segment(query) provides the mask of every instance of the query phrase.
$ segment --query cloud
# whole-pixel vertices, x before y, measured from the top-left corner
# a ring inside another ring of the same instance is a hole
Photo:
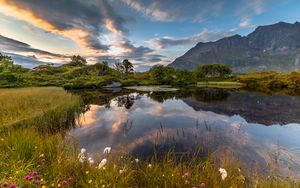
[[[169,12],[165,10],[163,10],[161,6],[163,5],[162,3],[158,1],[154,1],[146,3],[141,1],[131,0],[123,0],[123,2],[133,9],[144,14],[146,16],[158,21],[170,21],[176,19],[178,16],[179,18],[179,11],[176,11],[173,7],[172,12],[173,12],[172,14]]]
[[[68,61],[69,57],[64,55],[58,54],[53,53],[38,49],[34,48],[27,44],[4,36],[0,35],[0,51],[7,55],[12,56],[13,60],[17,63],[29,68],[31,68],[35,66],[40,64],[53,63],[64,63]]]
[[[252,1],[246,0],[244,0],[239,3],[241,4],[238,4],[237,14],[242,16],[243,17],[248,17],[254,15],[258,15],[262,14],[265,10],[270,0],[250,0]],[[278,0],[274,0],[273,0],[274,2]]]
[[[252,0],[250,1],[246,1],[248,2],[248,6],[252,8],[255,12],[256,14],[260,14],[263,13],[263,12],[265,8],[265,6],[268,0]]]
[[[192,44],[196,44],[199,42],[203,42],[214,41],[233,34],[232,32],[211,31],[207,30],[209,29],[204,29],[203,31],[195,35],[187,37],[181,38],[176,39],[176,38],[166,36],[161,38],[155,38],[149,41],[153,44],[153,45],[161,49],[163,49],[167,47],[168,46],[183,46]]]
[[[220,11],[222,10],[223,6],[223,1],[217,0],[213,0],[191,1],[185,1],[163,0],[165,1],[157,0],[148,1],[144,0],[122,0],[124,4],[128,5],[131,8],[136,11],[141,13],[152,20],[157,21],[178,21],[187,20],[198,21],[202,21],[207,18],[217,16]]]
[[[251,22],[249,18],[245,17],[246,18],[242,18],[240,23],[239,24],[240,27],[242,28],[246,28],[250,26],[251,24]]]
[[[83,46],[93,50],[104,51],[108,50],[110,47],[100,42],[99,37],[104,31],[104,29],[110,30],[112,32],[127,33],[128,31],[123,24],[128,21],[125,17],[118,14],[114,9],[111,3],[114,1],[100,0],[83,1],[79,0],[60,0],[59,3],[56,1],[49,1],[41,0],[37,1],[33,0],[16,0],[12,1],[8,0],[0,0],[0,12],[8,16],[23,20],[32,24],[37,27],[49,32],[55,33],[74,40]]]
[[[25,43],[0,35],[0,50],[8,52],[31,52],[38,55],[43,55],[57,57],[63,57],[62,55],[56,54],[49,52],[37,49],[36,49]]]

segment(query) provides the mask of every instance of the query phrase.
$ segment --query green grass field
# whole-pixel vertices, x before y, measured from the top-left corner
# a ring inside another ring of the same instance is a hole
[[[0,115],[1,119],[0,144],[0,187],[20,187],[25,188],[40,187],[44,188],[53,187],[91,188],[96,187],[189,187],[231,187],[235,188],[246,187],[264,187],[268,188],[275,187],[300,187],[300,183],[284,177],[266,174],[262,175],[254,169],[242,169],[236,159],[227,154],[217,159],[210,157],[204,160],[196,155],[187,158],[184,156],[178,157],[171,151],[160,159],[153,156],[146,160],[136,159],[120,154],[104,154],[100,150],[97,156],[93,158],[93,164],[86,153],[81,154],[81,162],[79,158],[79,151],[76,141],[64,134],[67,128],[59,124],[68,122],[76,117],[81,109],[80,98],[58,88],[26,88],[24,89],[10,89],[0,90]],[[99,162],[106,158],[106,163],[99,169]],[[223,180],[219,168],[226,169],[227,176],[223,173]],[[52,127],[47,130],[44,125]],[[40,127],[45,127],[41,132]],[[23,122],[27,126],[22,126]]]
[[[223,81],[204,81],[202,82],[197,82],[197,87],[205,87],[222,88],[236,89],[240,88],[245,87],[245,84],[239,82]]]

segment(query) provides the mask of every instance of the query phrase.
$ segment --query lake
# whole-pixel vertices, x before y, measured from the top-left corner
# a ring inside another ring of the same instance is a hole
[[[89,153],[101,153],[105,147],[110,146],[114,153],[120,153],[129,154],[135,157],[146,158],[154,154],[159,156],[171,150],[179,154],[200,153],[201,156],[213,155],[217,157],[221,157],[229,153],[239,158],[245,167],[254,165],[267,170],[271,166],[285,173],[291,173],[295,176],[299,176],[300,164],[300,97],[281,94],[268,95],[263,93],[238,90],[205,88],[189,88],[176,90],[151,92],[143,91],[120,89],[97,91],[90,90],[73,92],[82,96],[87,106],[86,112],[79,119],[77,127],[69,133],[78,140],[80,147],[86,148]]]

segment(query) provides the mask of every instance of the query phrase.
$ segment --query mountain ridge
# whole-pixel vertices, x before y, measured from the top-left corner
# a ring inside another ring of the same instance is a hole
[[[204,64],[225,64],[231,67],[236,73],[243,73],[259,71],[269,71],[288,72],[300,70],[300,66],[299,62],[300,56],[300,22],[295,22],[294,24],[283,22],[279,22],[271,25],[259,26],[252,32],[246,36],[242,36],[237,34],[232,36],[226,37],[213,42],[199,42],[182,56],[175,59],[172,63],[168,65],[177,68],[192,70]]]

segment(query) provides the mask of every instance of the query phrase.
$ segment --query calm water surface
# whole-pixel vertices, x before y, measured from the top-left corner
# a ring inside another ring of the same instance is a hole
[[[89,108],[80,119],[78,127],[69,133],[79,140],[80,146],[86,148],[89,153],[101,153],[105,147],[110,146],[114,152],[122,152],[143,158],[151,155],[154,151],[159,154],[166,152],[172,149],[179,153],[193,153],[197,148],[201,148],[201,155],[211,154],[219,156],[229,152],[237,156],[248,165],[266,166],[270,163],[280,165],[280,169],[292,171],[298,175],[300,168],[300,97],[280,94],[267,95],[262,93],[256,92],[237,91],[221,89],[203,89],[182,90],[174,92],[143,92],[123,90],[109,91],[83,91],[79,92],[84,98]]]

